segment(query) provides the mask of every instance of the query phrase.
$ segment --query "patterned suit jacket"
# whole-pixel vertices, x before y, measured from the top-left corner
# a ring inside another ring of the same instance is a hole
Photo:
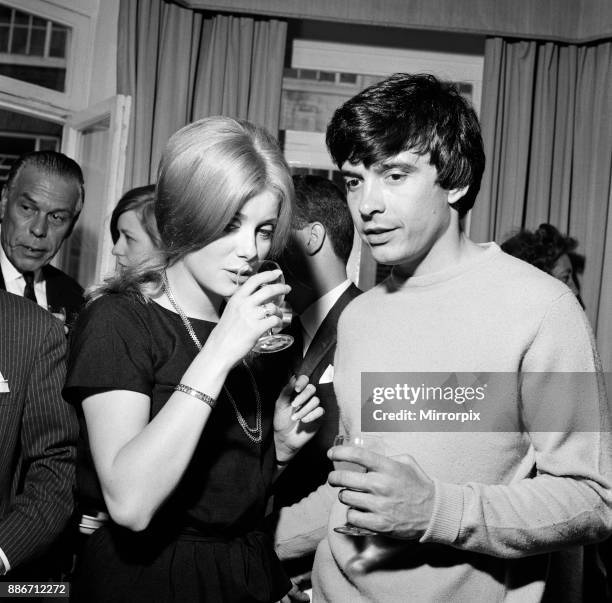
[[[18,296],[0,290],[0,372],[5,383],[0,384],[0,545],[11,566],[10,576],[26,562],[38,557],[45,552],[66,526],[74,509],[75,449],[78,426],[73,408],[63,400],[61,393],[65,378],[66,339],[58,320],[38,306]],[[42,577],[45,569],[40,568]]]
[[[67,323],[73,323],[77,315],[84,303],[83,294],[83,288],[72,278],[60,270],[50,265],[47,265],[42,268],[42,273],[43,277],[46,282],[47,305],[62,306],[66,309]],[[6,290],[4,278],[0,269],[0,290]]]
[[[338,432],[339,422],[339,413],[333,385],[333,379],[322,382],[321,377],[333,366],[337,337],[337,323],[342,312],[349,303],[362,292],[352,283],[340,297],[326,316],[316,333],[302,361],[295,372],[296,376],[305,374],[316,387],[318,396],[325,413],[317,433],[298,453],[275,482],[274,491],[274,505],[276,509],[293,504],[326,482],[328,474],[333,468],[326,454]]]

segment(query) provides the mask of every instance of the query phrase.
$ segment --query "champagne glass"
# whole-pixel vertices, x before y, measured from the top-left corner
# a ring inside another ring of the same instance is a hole
[[[337,435],[334,440],[334,446],[352,446],[363,447],[379,454],[385,454],[384,443],[382,437],[375,435],[358,433],[351,436],[347,435]],[[377,532],[364,528],[355,526],[347,522],[345,524],[334,528],[334,532],[352,536],[368,536],[377,535]],[[334,461],[334,469],[339,470],[350,471],[362,473],[367,472],[366,468],[359,464],[345,461]]]
[[[284,333],[280,333],[283,327],[281,326],[269,330],[261,336],[259,338],[253,348],[253,352],[266,353],[274,353],[285,349],[292,345],[294,338],[290,335]],[[244,265],[237,273],[237,284],[240,285],[249,277],[262,272],[269,271],[280,270],[279,264],[271,260],[262,260],[257,262]],[[277,295],[268,302],[280,307],[283,303],[284,295]],[[282,271],[276,279],[267,284],[284,284],[285,282]],[[283,310],[284,316],[287,310]]]

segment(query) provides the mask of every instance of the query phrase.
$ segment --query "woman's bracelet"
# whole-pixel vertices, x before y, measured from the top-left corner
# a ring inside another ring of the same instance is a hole
[[[215,408],[217,400],[214,398],[198,390],[180,383],[175,386],[174,390],[184,393],[193,397],[203,402],[208,405],[211,409]]]
[[[278,457],[276,460],[276,465],[279,467],[285,467],[290,463],[291,459],[290,459],[283,461],[278,460]]]

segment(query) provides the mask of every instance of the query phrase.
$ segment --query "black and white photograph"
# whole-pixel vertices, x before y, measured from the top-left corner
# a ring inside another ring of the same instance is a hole
[[[612,1],[598,0],[0,0],[0,599],[83,603],[612,603]]]

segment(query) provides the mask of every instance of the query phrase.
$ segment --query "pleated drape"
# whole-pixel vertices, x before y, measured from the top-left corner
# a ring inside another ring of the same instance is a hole
[[[154,182],[161,153],[170,135],[185,124],[203,117],[220,114],[251,121],[265,127],[274,135],[278,134],[281,90],[287,23],[279,21],[257,21],[253,19],[222,16],[204,19],[202,14],[161,0],[121,0],[117,71],[119,92],[133,97],[127,160],[125,189]]]
[[[612,155],[612,43],[608,41],[590,45],[571,45],[548,42],[508,40],[493,37],[486,42],[482,109],[481,114],[487,164],[480,195],[471,216],[470,235],[477,241],[494,240],[501,242],[519,228],[533,229],[546,221],[579,240],[578,252],[586,256],[585,271],[581,281],[586,311],[595,331],[604,367],[612,372]]]

